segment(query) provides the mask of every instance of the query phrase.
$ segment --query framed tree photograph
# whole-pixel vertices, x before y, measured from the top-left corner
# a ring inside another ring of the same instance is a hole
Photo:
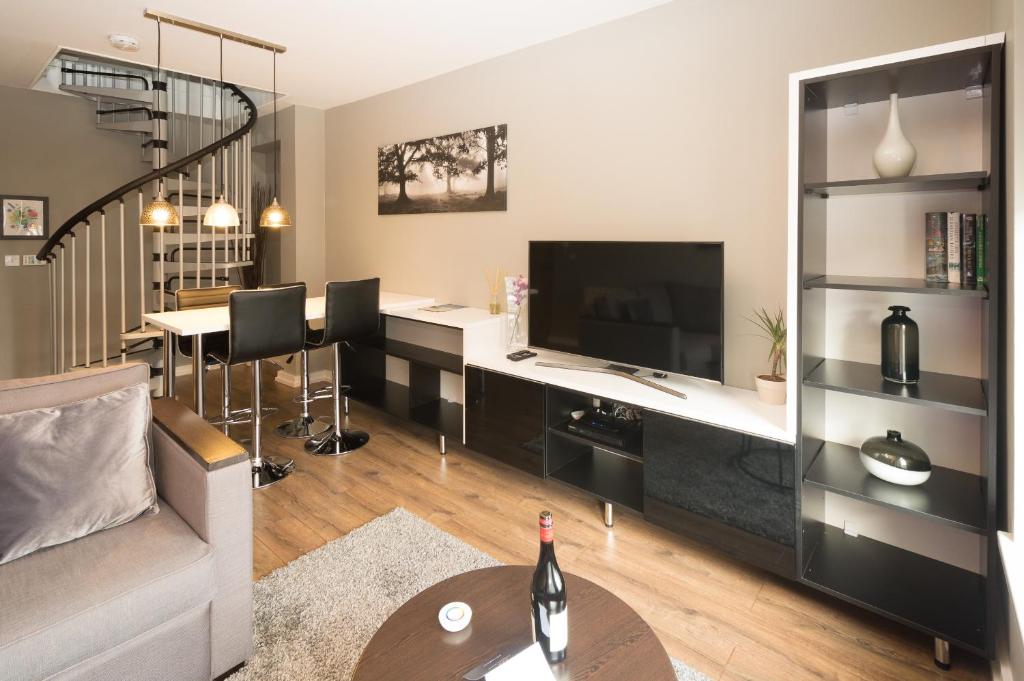
[[[0,229],[0,239],[45,239],[49,237],[48,207],[48,197],[18,196],[1,195],[0,200],[0,211],[2,211],[2,229]]]
[[[507,124],[501,124],[412,141],[378,147],[378,215],[451,212],[507,211]]]

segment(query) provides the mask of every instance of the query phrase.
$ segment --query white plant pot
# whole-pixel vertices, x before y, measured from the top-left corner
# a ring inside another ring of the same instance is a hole
[[[787,391],[787,383],[785,379],[776,381],[761,375],[755,377],[755,382],[758,395],[761,401],[767,404],[776,405],[781,405],[786,403]]]
[[[903,134],[899,116],[898,95],[894,93],[890,95],[890,109],[888,125],[884,136],[874,153],[873,161],[875,169],[879,176],[883,178],[901,177],[909,175],[916,160],[916,149]]]

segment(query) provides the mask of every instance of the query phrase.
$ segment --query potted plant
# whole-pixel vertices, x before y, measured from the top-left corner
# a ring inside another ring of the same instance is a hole
[[[785,376],[781,373],[785,370],[787,330],[784,313],[781,308],[773,314],[764,309],[755,310],[755,319],[747,319],[756,326],[762,332],[762,336],[770,341],[769,357],[770,373],[757,375],[755,381],[758,394],[762,402],[774,405],[781,405],[786,403],[787,386]]]

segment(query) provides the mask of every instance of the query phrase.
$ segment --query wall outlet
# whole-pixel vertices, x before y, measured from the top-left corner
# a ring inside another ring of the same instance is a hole
[[[859,537],[859,530],[855,522],[847,520],[844,523],[844,533],[848,536],[855,537]]]
[[[845,116],[857,116],[859,113],[859,103],[848,103],[843,106]]]
[[[974,85],[965,88],[965,99],[974,99],[983,97],[984,93],[982,86]]]
[[[20,256],[16,255],[4,255],[4,262],[5,266],[10,267],[14,267],[19,266],[21,261]]]
[[[22,266],[37,266],[46,265],[45,261],[40,260],[34,255],[22,255]]]

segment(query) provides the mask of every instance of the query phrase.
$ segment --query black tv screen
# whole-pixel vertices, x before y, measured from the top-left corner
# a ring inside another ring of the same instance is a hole
[[[534,347],[586,356],[610,362],[723,381],[723,244],[719,242],[621,242],[531,241],[529,248],[529,344]]]

